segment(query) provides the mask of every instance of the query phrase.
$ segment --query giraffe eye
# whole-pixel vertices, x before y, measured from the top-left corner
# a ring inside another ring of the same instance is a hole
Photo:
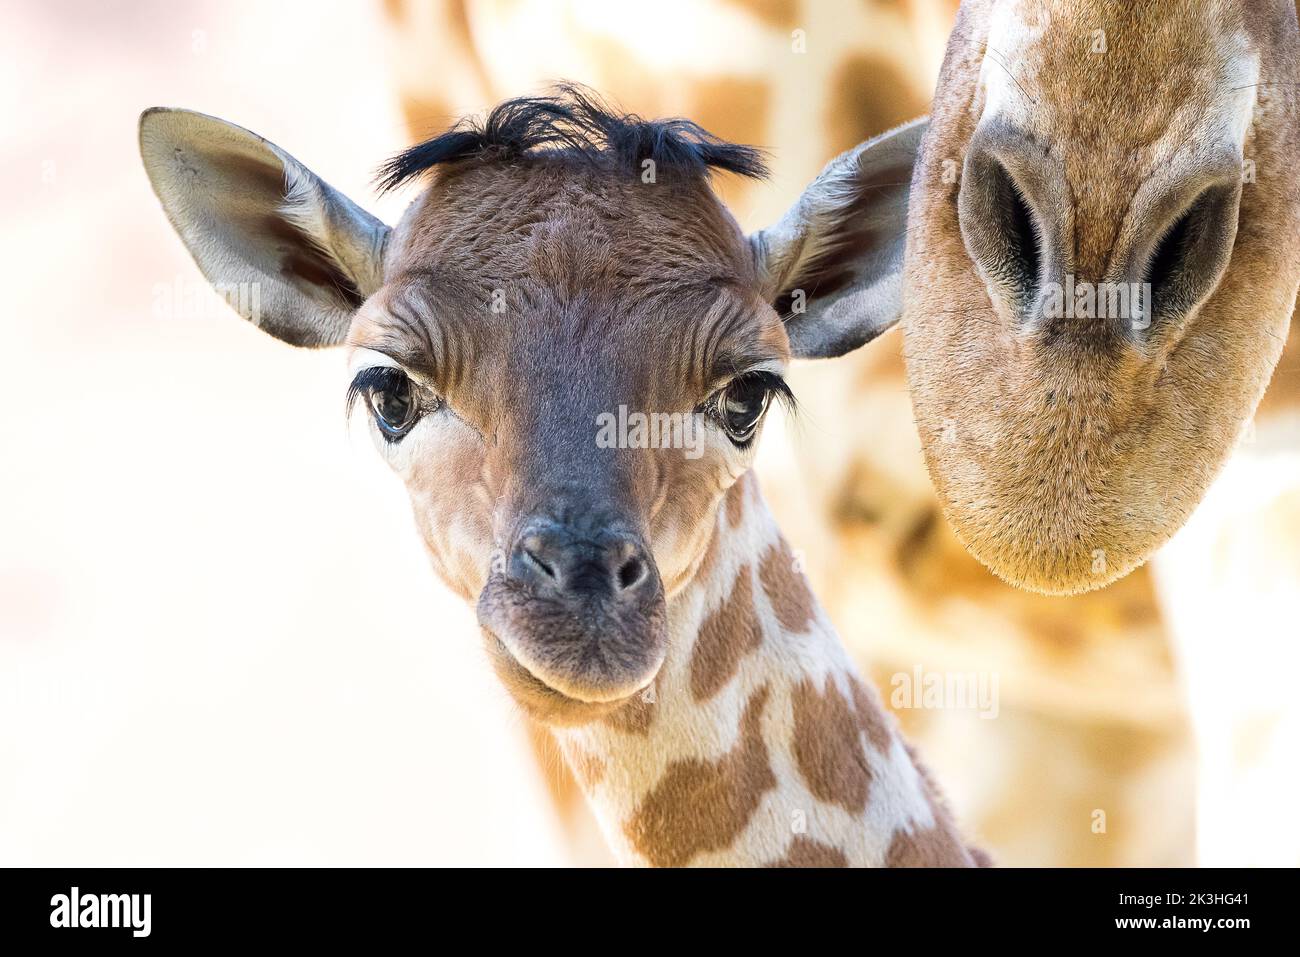
[[[364,370],[357,375],[349,390],[349,403],[363,396],[382,434],[391,441],[401,438],[412,428],[421,415],[420,405],[409,377],[400,369],[380,366]]]
[[[783,379],[774,373],[761,372],[743,375],[733,380],[715,395],[711,406],[714,416],[732,441],[743,448],[752,439],[773,395],[788,396],[789,390]]]

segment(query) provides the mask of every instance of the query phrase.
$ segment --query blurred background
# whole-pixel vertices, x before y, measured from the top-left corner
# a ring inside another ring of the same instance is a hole
[[[390,223],[411,194],[375,198],[369,181],[381,159],[457,118],[561,78],[587,83],[643,116],[686,115],[724,137],[770,149],[774,174],[769,183],[718,182],[746,229],[773,221],[832,155],[925,111],[956,9],[955,0],[665,0],[653,5],[612,2],[285,2],[4,3],[0,47],[4,207],[0,251],[11,299],[0,320],[0,865],[295,864],[606,864],[609,858],[557,755],[509,702],[481,655],[472,612],[435,582],[411,523],[403,491],[361,434],[344,427],[342,355],[298,351],[267,338],[214,300],[160,211],[137,159],[136,116],[149,105],[181,106],[220,116],[264,135]],[[856,357],[796,372],[800,422],[770,425],[758,474],[844,639],[889,701],[898,674],[974,675],[997,682],[997,710],[901,708],[898,716],[945,788],[966,830],[1002,864],[1170,865],[1196,862],[1196,754],[1162,603],[1146,569],[1099,593],[1072,599],[1035,597],[1003,586],[961,549],[938,512],[913,429],[896,330]]]

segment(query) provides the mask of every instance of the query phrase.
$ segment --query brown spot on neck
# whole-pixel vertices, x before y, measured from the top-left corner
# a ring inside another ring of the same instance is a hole
[[[716,762],[690,758],[672,762],[623,828],[635,848],[654,866],[683,866],[698,854],[727,848],[741,835],[765,793],[777,785],[761,730],[762,716],[769,693],[766,685],[750,696],[739,724],[739,739],[733,748]]]
[[[895,832],[887,852],[885,863],[887,867],[988,867],[993,865],[988,855],[981,850],[967,848],[959,835],[943,797],[927,766],[921,762],[915,749],[909,744],[904,743],[908,756],[920,776],[934,821],[930,828],[910,831],[900,830]]]
[[[812,593],[801,571],[796,568],[796,560],[786,541],[782,539],[765,553],[761,563],[759,573],[763,588],[782,627],[790,633],[804,632],[812,622],[814,605]]]
[[[934,827],[912,831],[898,830],[893,837],[885,857],[885,867],[958,867],[991,866],[991,861],[982,851],[977,858],[965,847],[950,820],[936,811]]]
[[[740,570],[727,599],[704,620],[692,650],[690,665],[690,689],[695,701],[705,701],[718,692],[735,674],[743,657],[760,646],[763,635],[754,607],[751,566],[745,565]]]
[[[648,690],[639,694],[603,719],[605,724],[622,732],[644,736],[648,734],[655,714],[655,701],[652,691]]]
[[[848,868],[847,858],[839,849],[802,836],[796,836],[792,842],[784,857],[765,865],[772,868]]]
[[[889,743],[888,727],[881,730],[882,716],[871,716],[872,707],[865,716],[841,694],[832,677],[827,679],[824,692],[819,690],[812,679],[806,678],[793,688],[792,699],[794,718],[793,752],[800,771],[814,796],[824,802],[838,805],[855,814],[865,810],[873,774],[860,735],[865,729],[874,747]]]

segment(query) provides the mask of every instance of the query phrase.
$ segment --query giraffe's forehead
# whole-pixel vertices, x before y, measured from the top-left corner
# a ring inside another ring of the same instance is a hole
[[[779,316],[761,296],[753,254],[743,234],[701,177],[665,172],[652,182],[596,164],[542,157],[522,164],[484,164],[442,172],[411,209],[390,243],[384,289],[360,312],[352,340],[411,361],[446,391],[460,390],[467,402],[487,401],[507,383],[516,396],[533,387],[554,392],[556,378],[594,383],[615,391],[600,398],[691,406],[722,372],[783,363],[788,357],[788,343]]]
[[[1102,267],[1134,194],[1148,181],[1179,171],[1239,165],[1255,101],[1255,85],[1260,78],[1260,60],[1239,0],[1158,0],[1149,4],[1099,4],[1091,0],[1006,0],[992,9],[976,81],[981,128],[1002,127],[1028,139],[1047,155],[1044,162],[1060,167],[1061,184],[1068,191],[1078,229],[1078,268]]]
[[[753,256],[736,222],[711,189],[708,179],[699,173],[669,168],[626,169],[608,159],[539,154],[513,162],[465,163],[437,171],[427,189],[408,212],[388,254],[386,268],[390,274],[414,270],[442,270],[484,284],[575,281],[576,276],[613,294],[623,287],[637,292],[656,285],[717,279],[745,285],[758,281]]]
[[[1139,181],[1153,164],[1171,162],[1176,154],[1218,140],[1241,147],[1260,75],[1261,50],[1274,44],[1259,16],[1248,16],[1241,0],[1158,0],[1144,4],[1102,4],[1092,0],[997,0],[973,31],[976,53],[967,82],[974,86],[975,107],[982,118],[998,117],[1040,140],[1075,164],[1076,193],[1086,200],[1089,183],[1117,186],[1126,174]]]

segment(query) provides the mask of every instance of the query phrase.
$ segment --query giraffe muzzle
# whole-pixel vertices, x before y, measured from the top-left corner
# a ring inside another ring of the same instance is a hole
[[[497,673],[523,707],[543,722],[572,724],[598,717],[645,689],[654,679],[666,654],[666,610],[663,586],[655,564],[640,536],[615,525],[574,524],[539,518],[523,524],[505,556],[492,571],[478,601],[478,617]]]
[[[1012,328],[1039,335],[1049,351],[1061,351],[1064,343],[1087,344],[1094,350],[1130,351],[1157,365],[1176,343],[1188,316],[1216,290],[1227,269],[1236,235],[1242,190],[1240,148],[1216,141],[1199,144],[1194,161],[1167,164],[1136,188],[1125,223],[1107,240],[1098,239],[1099,226],[1072,201],[1064,160],[1029,134],[998,118],[980,124],[967,152],[958,200],[959,222],[964,244],[1000,314],[1012,318]]]

